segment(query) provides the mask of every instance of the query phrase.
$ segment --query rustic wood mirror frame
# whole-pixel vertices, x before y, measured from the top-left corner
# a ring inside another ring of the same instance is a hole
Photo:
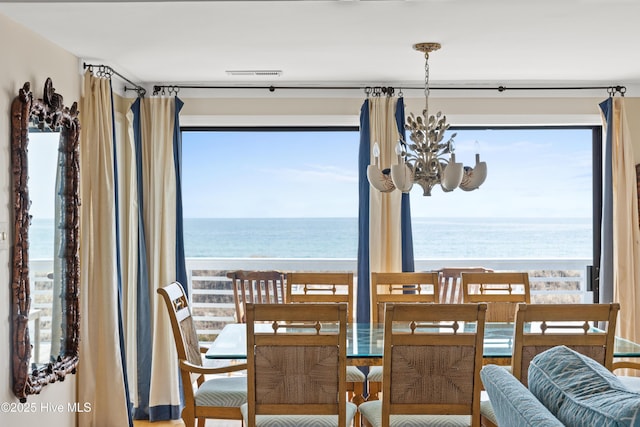
[[[75,373],[78,362],[79,320],[79,245],[78,207],[79,158],[78,144],[80,127],[76,102],[70,108],[63,106],[63,97],[55,92],[50,77],[45,82],[43,98],[34,100],[28,81],[20,90],[11,107],[11,151],[14,203],[14,240],[12,262],[12,348],[13,390],[21,402],[25,402],[28,395],[38,394],[46,384],[64,380],[67,373]],[[29,213],[28,162],[27,157],[29,128],[35,125],[60,132],[60,151],[64,154],[63,177],[64,187],[62,199],[62,222],[59,226],[63,229],[64,243],[62,251],[63,263],[62,288],[64,293],[62,299],[63,323],[62,352],[54,362],[45,364],[31,370],[29,365],[32,352],[28,326],[31,301],[29,271],[29,229],[31,218]]]

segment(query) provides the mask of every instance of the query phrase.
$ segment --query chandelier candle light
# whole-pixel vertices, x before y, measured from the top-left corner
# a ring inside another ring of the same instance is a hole
[[[487,174],[487,164],[480,161],[479,153],[476,153],[476,164],[474,168],[464,166],[456,162],[453,143],[454,133],[444,142],[445,133],[449,127],[445,117],[441,112],[430,116],[428,111],[429,85],[429,67],[428,63],[429,53],[442,47],[439,43],[421,43],[413,45],[414,49],[425,54],[425,107],[421,115],[416,116],[411,112],[406,120],[405,129],[410,132],[411,143],[406,144],[401,135],[396,148],[397,164],[392,164],[390,169],[380,170],[380,147],[376,141],[373,147],[374,162],[367,169],[367,176],[372,186],[382,192],[390,192],[396,189],[408,194],[415,182],[422,187],[424,196],[430,196],[433,187],[439,183],[445,193],[451,191],[458,187],[466,191],[476,190],[484,181]]]

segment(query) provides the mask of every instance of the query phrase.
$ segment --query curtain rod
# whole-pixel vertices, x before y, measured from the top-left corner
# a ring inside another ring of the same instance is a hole
[[[98,76],[105,76],[109,77],[113,74],[117,75],[120,78],[134,87],[131,88],[125,85],[124,89],[125,93],[128,90],[132,90],[136,92],[138,96],[143,97],[146,93],[146,89],[139,85],[133,82],[109,66],[101,64],[91,64],[83,63],[83,69],[89,68],[92,73],[94,68],[98,68],[97,72]]]
[[[258,86],[247,85],[245,86],[219,85],[215,86],[205,85],[154,85],[153,90],[153,95],[160,93],[164,94],[166,90],[169,94],[176,93],[181,89],[262,89],[274,92],[277,90],[364,90],[367,95],[371,94],[374,96],[387,95],[391,96],[395,93],[395,88],[391,86],[386,87],[354,86]],[[518,90],[527,91],[536,90],[607,90],[608,95],[612,96],[618,93],[623,97],[626,91],[626,87],[621,85],[601,86],[529,87],[509,87],[501,85],[496,87],[477,87],[455,86],[430,87],[429,90],[488,90],[502,92],[509,90],[517,91]],[[402,89],[421,90],[425,87],[409,87],[399,87],[399,96],[402,96]]]

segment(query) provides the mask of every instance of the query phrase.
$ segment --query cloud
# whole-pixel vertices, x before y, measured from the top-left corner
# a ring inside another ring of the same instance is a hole
[[[263,169],[260,171],[266,174],[278,176],[283,179],[290,180],[302,181],[321,182],[325,183],[330,182],[341,182],[358,183],[357,173],[352,170],[343,170],[334,166],[326,165],[318,165],[306,164],[304,168],[295,168]]]

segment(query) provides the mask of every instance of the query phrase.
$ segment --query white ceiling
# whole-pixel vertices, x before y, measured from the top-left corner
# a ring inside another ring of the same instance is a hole
[[[427,0],[381,1],[369,0],[295,1],[196,1],[134,2],[92,1],[35,3],[31,2],[0,2],[0,13],[38,33],[88,62],[107,64],[137,83],[233,85],[369,85],[422,86],[424,77],[424,58],[411,47],[416,42],[441,42],[442,49],[430,55],[431,85],[508,86],[640,85],[640,0]],[[282,70],[282,77],[240,77],[227,75],[225,70]]]

